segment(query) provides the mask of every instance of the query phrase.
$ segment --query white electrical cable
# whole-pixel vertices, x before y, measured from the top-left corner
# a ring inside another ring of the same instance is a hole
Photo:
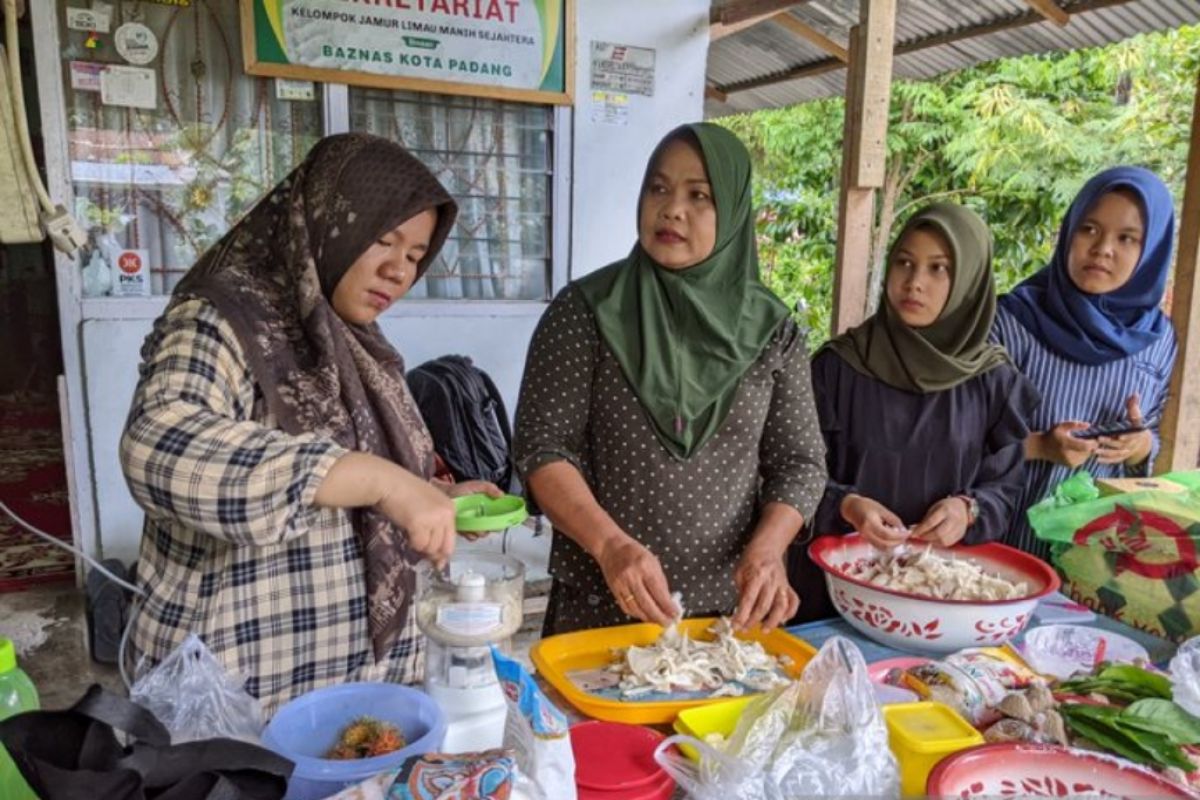
[[[132,689],[132,683],[126,671],[125,656],[129,635],[145,601],[143,595],[135,596],[131,604],[129,618],[122,632],[117,652],[119,674],[127,691]]]
[[[123,629],[118,649],[118,669],[123,683],[128,691],[132,685],[126,670],[125,654],[129,636],[139,612],[148,596],[144,590],[118,577],[93,558],[67,543],[39,529],[19,516],[0,500],[0,510],[12,519],[17,525],[55,545],[71,552],[86,562],[93,568],[118,585],[134,594],[135,598],[131,606],[129,619]]]
[[[18,12],[16,0],[4,0],[5,35],[9,73],[10,91],[19,140],[26,165],[26,171],[44,211],[49,214],[57,212],[54,204],[42,182],[30,141],[20,68],[17,16]]]
[[[71,552],[81,558],[102,574],[122,587],[144,598],[146,594],[143,590],[119,578],[92,557],[77,549],[72,545],[37,528],[23,519],[4,503],[0,501],[0,509],[21,527],[55,545]]]

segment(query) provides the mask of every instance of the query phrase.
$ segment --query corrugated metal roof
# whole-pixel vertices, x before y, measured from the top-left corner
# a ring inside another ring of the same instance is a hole
[[[1140,33],[1175,28],[1200,22],[1200,0],[1059,0],[1059,5],[1072,16],[1065,28],[1037,18],[1025,0],[897,0],[895,79],[921,79],[1002,57],[1096,46],[1125,39]],[[844,92],[845,69],[823,49],[799,38],[773,22],[765,21],[713,42],[708,50],[707,83],[727,93],[727,101],[706,100],[706,113],[709,117],[794,104]],[[790,9],[789,14],[844,46],[851,27],[859,21],[859,0],[808,0]],[[951,41],[944,40],[976,29],[1026,20],[1034,21]],[[814,74],[755,86],[755,82],[800,69],[812,70]],[[738,0],[715,0],[717,10]]]

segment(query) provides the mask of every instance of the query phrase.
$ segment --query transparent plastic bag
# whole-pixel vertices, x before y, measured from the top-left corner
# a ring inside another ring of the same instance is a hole
[[[891,797],[899,796],[899,770],[888,745],[888,732],[874,694],[862,653],[843,637],[831,637],[805,669],[800,679],[753,701],[744,712],[728,742],[720,749],[688,736],[671,736],[656,749],[655,759],[694,800],[791,800],[795,798],[821,796]],[[685,742],[701,754],[696,764],[677,754],[670,745]]]
[[[1193,715],[1200,716],[1200,636],[1188,640],[1181,645],[1170,662],[1169,667],[1173,688],[1173,701]]]
[[[1149,662],[1149,655],[1145,648],[1128,638],[1099,628],[1073,625],[1044,625],[1026,632],[1022,646],[1022,655],[1031,668],[1040,674],[1064,680],[1080,672],[1090,673],[1100,661],[1123,663]]]
[[[130,696],[133,701],[152,712],[170,733],[172,744],[214,738],[234,738],[258,744],[265,723],[262,707],[258,700],[245,691],[244,686],[230,675],[197,635],[191,633],[167,658],[138,678],[132,686]]]

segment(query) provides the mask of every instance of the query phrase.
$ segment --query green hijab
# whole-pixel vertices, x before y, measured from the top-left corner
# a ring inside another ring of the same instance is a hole
[[[714,250],[704,261],[678,272],[660,266],[636,243],[630,255],[574,283],[594,314],[600,334],[609,347],[665,447],[678,459],[690,458],[719,430],[731,407],[743,373],[756,361],[788,313],[785,305],[760,282],[755,239],[749,154],[737,137],[725,129],[705,122],[680,126],[665,137],[652,155],[643,180],[643,191],[665,146],[680,139],[699,145],[716,205],[717,227]]]
[[[1009,361],[1004,347],[987,342],[996,311],[996,294],[991,265],[993,244],[985,222],[974,212],[958,205],[937,202],[914,214],[894,241],[887,260],[889,271],[897,245],[915,228],[928,226],[937,229],[948,241],[954,261],[952,287],[945,307],[935,323],[923,328],[911,328],[902,321],[883,293],[877,312],[863,323],[825,344],[857,371],[899,389],[916,393],[928,393],[948,389]]]

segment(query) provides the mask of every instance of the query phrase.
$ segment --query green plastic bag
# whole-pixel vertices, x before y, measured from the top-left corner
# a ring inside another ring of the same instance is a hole
[[[1028,509],[1029,521],[1039,539],[1051,543],[1051,560],[1064,577],[1064,590],[1076,600],[1103,613],[1163,638],[1180,641],[1200,632],[1200,489],[1200,473],[1179,473],[1165,477],[1192,489],[1185,494],[1150,490],[1101,497],[1095,496],[1090,477],[1081,472],[1061,484],[1053,495]]]

